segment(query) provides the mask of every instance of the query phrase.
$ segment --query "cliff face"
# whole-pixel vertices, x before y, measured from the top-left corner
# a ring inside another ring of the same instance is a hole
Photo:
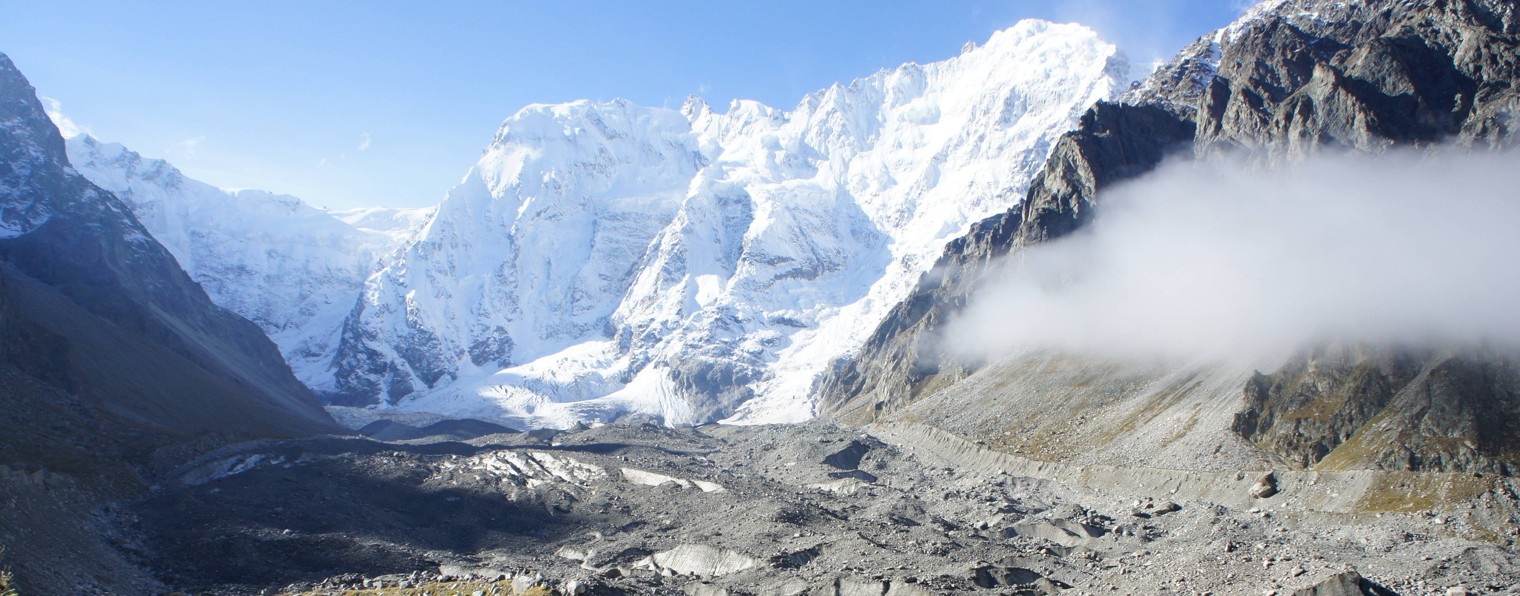
[[[943,324],[963,308],[996,259],[1022,247],[1059,238],[1085,225],[1101,202],[1103,189],[1149,171],[1170,155],[1207,160],[1227,153],[1268,162],[1289,161],[1326,149],[1378,152],[1397,146],[1423,147],[1445,142],[1480,149],[1514,148],[1520,103],[1520,13],[1512,1],[1333,2],[1298,0],[1264,2],[1229,27],[1202,38],[1115,103],[1096,104],[1059,143],[1019,207],[979,223],[967,236],[950,244],[936,265],[854,356],[839,360],[817,386],[823,413],[854,422],[882,419],[940,391],[974,408],[979,392],[947,389],[987,365],[951,355],[937,344]],[[1278,460],[1300,466],[1502,470],[1516,459],[1509,423],[1517,409],[1512,357],[1476,348],[1451,352],[1366,346],[1338,352],[1327,362],[1323,353],[1305,354],[1269,375],[1259,375],[1216,398],[1242,403],[1231,430]]]
[[[1232,430],[1295,466],[1328,469],[1384,468],[1389,469],[1478,471],[1511,474],[1520,458],[1520,441],[1516,440],[1520,417],[1520,377],[1513,354],[1483,350],[1445,351],[1335,346],[1304,353],[1272,374],[1257,374],[1245,384],[1245,407],[1235,415]]]

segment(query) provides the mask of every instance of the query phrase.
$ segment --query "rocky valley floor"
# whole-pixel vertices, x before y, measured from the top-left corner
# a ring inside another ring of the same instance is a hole
[[[366,438],[327,438],[244,445],[203,457],[145,499],[121,509],[115,534],[170,588],[208,594],[330,593],[381,588],[438,593],[503,593],[552,590],[569,593],[814,594],[1066,593],[1201,594],[1388,593],[1411,594],[1520,593],[1520,556],[1515,551],[1516,501],[1507,479],[1488,479],[1487,490],[1465,501],[1405,512],[1326,513],[1295,505],[1303,485],[1287,483],[1279,494],[1230,507],[1189,499],[1159,483],[1154,491],[1055,482],[1008,471],[975,448],[955,452],[923,442],[911,433],[813,423],[799,426],[664,428],[648,425],[612,425],[560,433],[494,434],[463,441],[433,438],[388,443]]]

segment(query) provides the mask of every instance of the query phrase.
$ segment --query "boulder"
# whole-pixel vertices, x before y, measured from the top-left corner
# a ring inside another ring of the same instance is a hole
[[[1269,498],[1278,493],[1276,479],[1274,473],[1268,472],[1257,481],[1249,490],[1249,494],[1254,498],[1262,499]]]
[[[1293,592],[1293,596],[1396,596],[1395,592],[1374,583],[1361,576],[1355,571],[1345,571],[1331,576],[1308,588],[1301,589]]]

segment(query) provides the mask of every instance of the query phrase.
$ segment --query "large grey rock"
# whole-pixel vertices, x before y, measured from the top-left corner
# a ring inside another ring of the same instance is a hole
[[[1355,571],[1346,571],[1331,576],[1313,586],[1295,591],[1293,596],[1395,596],[1395,593],[1364,578]]]
[[[1249,490],[1250,497],[1261,499],[1269,498],[1279,493],[1275,476],[1273,473],[1269,472],[1261,477]]]

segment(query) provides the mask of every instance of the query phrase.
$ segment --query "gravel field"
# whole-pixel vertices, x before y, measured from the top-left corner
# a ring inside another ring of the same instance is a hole
[[[1288,474],[1274,474],[1270,497],[1208,498],[1196,483],[1134,482],[1157,471],[1104,469],[1081,478],[1054,467],[1045,479],[1005,455],[907,426],[855,429],[820,422],[794,426],[664,428],[646,424],[609,425],[560,433],[495,434],[464,441],[422,439],[389,443],[354,437],[251,444],[205,456],[119,518],[170,587],[198,592],[241,594],[272,592],[335,593],[378,588],[437,593],[506,593],[535,587],[568,593],[813,594],[929,594],[975,592],[1003,594],[1359,594],[1520,593],[1520,558],[1515,554],[1516,498],[1508,479],[1488,478],[1470,498],[1415,509],[1403,501],[1385,511],[1338,511],[1296,492],[1339,489],[1332,478],[1310,484]],[[1266,492],[1256,470],[1243,490]]]

